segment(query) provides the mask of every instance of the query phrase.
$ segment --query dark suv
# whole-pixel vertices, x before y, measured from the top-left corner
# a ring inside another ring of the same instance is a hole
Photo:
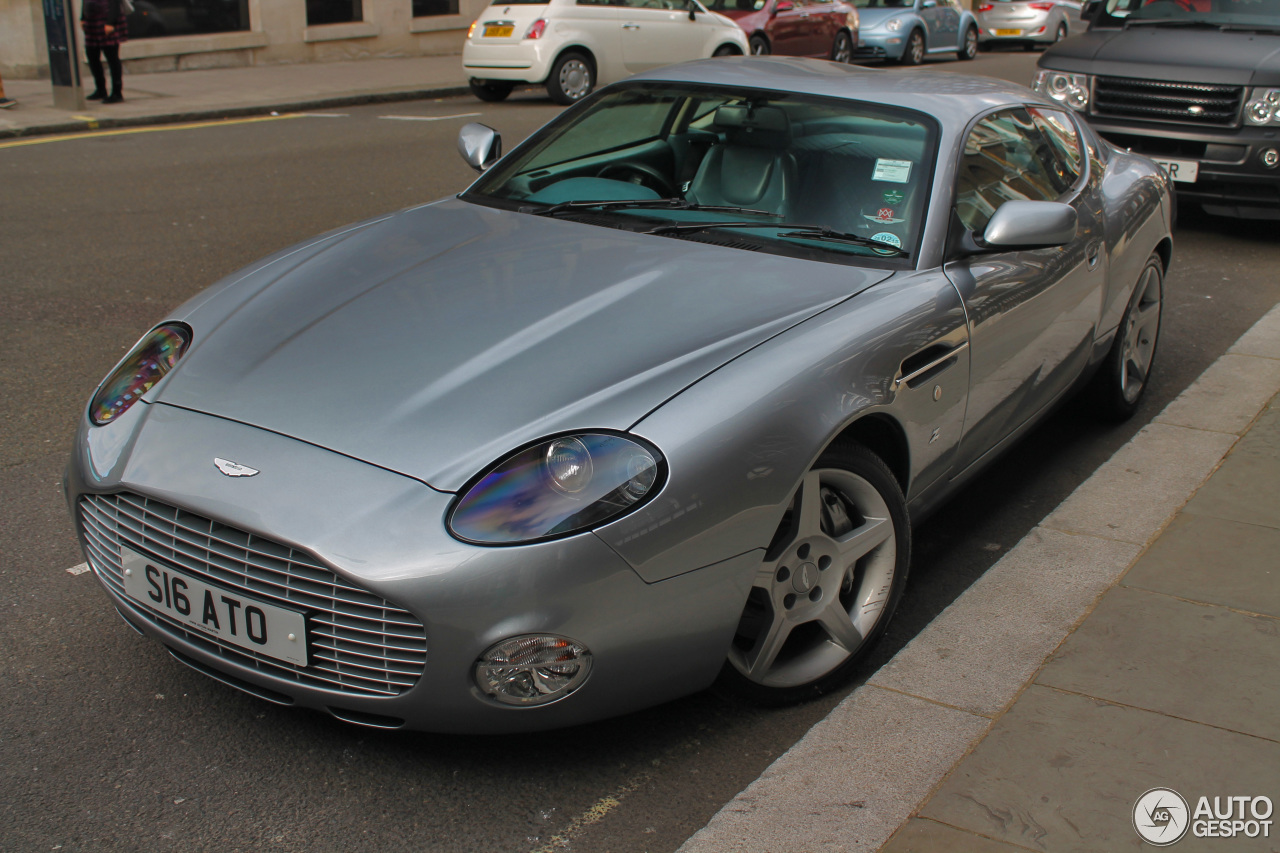
[[[1280,0],[1093,0],[1084,7],[1084,16],[1092,19],[1088,32],[1052,47],[1041,57],[1034,88],[1082,114],[1109,141],[1157,159],[1173,177],[1180,200],[1200,203],[1212,214],[1280,220]]]

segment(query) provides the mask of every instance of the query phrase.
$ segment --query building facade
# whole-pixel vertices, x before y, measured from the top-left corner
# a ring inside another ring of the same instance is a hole
[[[461,51],[466,29],[489,0],[132,0],[135,9],[129,20],[130,39],[120,50],[128,71],[139,73],[280,63],[302,63],[384,57],[455,54]],[[45,77],[49,75],[42,0],[0,0],[0,75],[7,77]]]

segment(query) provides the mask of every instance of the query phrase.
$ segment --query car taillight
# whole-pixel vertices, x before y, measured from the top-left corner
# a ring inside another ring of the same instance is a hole
[[[480,21],[477,20],[472,22],[468,30],[466,38],[469,40],[473,38],[476,29]]]
[[[979,13],[983,13],[991,11],[994,7],[993,4],[987,3],[989,4],[984,4],[978,7],[976,11]]]
[[[1051,11],[1054,7],[1055,4],[1047,2],[1034,2],[1029,4],[1030,8],[1044,12]]]
[[[538,39],[543,35],[546,27],[547,21],[541,18],[532,23],[524,35],[524,39]]]

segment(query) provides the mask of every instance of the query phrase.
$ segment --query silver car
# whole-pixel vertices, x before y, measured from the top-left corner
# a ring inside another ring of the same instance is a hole
[[[713,685],[769,704],[803,699],[844,684],[885,628],[902,594],[910,562],[912,526],[1091,376],[1088,400],[1108,417],[1126,417],[1139,403],[1153,363],[1171,243],[1169,183],[1157,165],[1106,144],[1053,100],[1002,81],[932,72],[884,73],[819,61],[745,57],[666,67],[603,89],[500,158],[499,134],[479,124],[463,128],[459,148],[483,176],[462,194],[334,231],[237,272],[162,319],[104,379],[83,413],[65,486],[89,564],[122,618],[192,668],[269,701],[319,710],[360,725],[465,732],[509,732],[572,725],[649,706]]]
[[[1084,24],[1080,19],[1082,4],[1073,0],[981,0],[973,6],[979,27],[979,49],[986,50],[999,43],[1018,44],[1028,50],[1062,41],[1072,34],[1083,29]]]

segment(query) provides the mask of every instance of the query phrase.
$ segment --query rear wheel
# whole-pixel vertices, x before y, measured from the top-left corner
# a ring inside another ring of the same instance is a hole
[[[771,47],[767,38],[759,34],[751,36],[749,42],[750,50],[752,55],[769,55],[771,52]]]
[[[966,30],[957,53],[958,59],[964,61],[974,60],[978,52],[978,38],[976,30],[972,27],[966,28]]]
[[[913,30],[906,43],[902,54],[899,60],[900,64],[912,66],[920,65],[924,60],[926,46],[923,34],[920,30]]]
[[[839,63],[846,64],[851,63],[853,56],[853,42],[849,33],[843,30],[836,34],[831,53],[831,60]]]
[[[471,77],[469,84],[471,92],[482,101],[491,102],[499,102],[505,100],[513,90],[515,85],[513,81],[491,80],[482,80]]]
[[[905,587],[910,557],[910,525],[901,489],[885,463],[860,445],[830,447],[806,474],[766,554],[749,595],[720,680],[724,688],[766,705],[786,704],[822,694],[843,684],[883,633]]]
[[[1148,385],[1157,347],[1161,321],[1163,266],[1160,256],[1153,254],[1147,261],[1125,313],[1108,356],[1092,382],[1091,391],[1098,414],[1107,420],[1118,421],[1126,420],[1134,414]]]
[[[581,53],[570,51],[561,55],[556,61],[546,82],[546,89],[552,100],[559,104],[566,105],[577,102],[591,93],[595,84],[594,69],[589,59]]]

